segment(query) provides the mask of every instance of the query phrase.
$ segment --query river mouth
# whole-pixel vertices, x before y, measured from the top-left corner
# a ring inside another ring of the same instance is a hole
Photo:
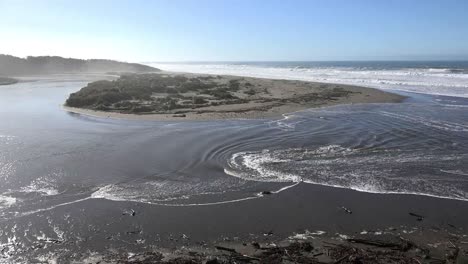
[[[21,97],[40,109],[34,111],[5,101],[6,107],[18,108],[18,115],[11,111],[2,112],[3,120],[11,120],[8,127],[3,129],[0,141],[4,153],[1,157],[1,175],[5,182],[2,188],[1,199],[2,215],[6,218],[60,205],[61,199],[67,205],[72,199],[106,199],[116,201],[127,201],[170,206],[194,206],[237,202],[263,197],[262,192],[277,192],[301,182],[383,194],[413,194],[460,200],[468,200],[468,168],[466,164],[468,125],[465,118],[466,98],[426,96],[421,100],[414,96],[408,102],[397,104],[377,104],[345,105],[314,109],[287,114],[281,118],[266,120],[237,120],[190,122],[148,122],[105,119],[64,113],[55,106],[46,105],[50,100],[38,97],[37,92],[54,94],[53,101],[66,96],[65,92],[57,94],[58,86],[65,91],[76,89],[85,82],[78,77],[58,78],[19,83],[17,89],[2,90],[3,98]],[[32,123],[26,114],[31,114],[35,119]],[[41,122],[49,123],[46,127],[38,126]],[[37,124],[35,129],[27,129]]]
[[[62,111],[60,106],[69,93],[77,90],[97,76],[62,76],[33,79],[0,89],[0,120],[0,177],[3,183],[0,187],[0,222],[9,229],[1,235],[4,244],[26,231],[25,245],[42,236],[62,240],[74,233],[89,236],[92,231],[86,231],[73,218],[79,210],[112,204],[123,214],[132,208],[160,208],[155,210],[193,210],[197,207],[226,209],[232,206],[246,206],[266,200],[306,192],[308,185],[323,186],[375,194],[408,194],[465,203],[468,199],[468,125],[466,117],[468,98],[405,94],[411,96],[407,101],[397,104],[356,104],[313,109],[287,114],[280,118],[264,120],[231,120],[187,122],[152,122],[108,119],[72,114]],[[80,227],[67,233],[62,227],[71,222]],[[93,218],[91,222],[101,229],[106,229]],[[37,220],[41,228],[30,227]]]

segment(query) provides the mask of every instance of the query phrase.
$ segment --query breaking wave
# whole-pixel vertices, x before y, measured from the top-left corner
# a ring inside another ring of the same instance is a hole
[[[468,179],[464,177],[460,178],[460,171],[451,171],[450,168],[459,166],[468,158],[468,154],[462,153],[446,153],[426,151],[422,149],[409,151],[397,150],[369,149],[351,149],[336,145],[330,145],[313,149],[295,148],[234,153],[231,158],[225,171],[229,175],[251,181],[286,182],[300,182],[351,189],[358,191],[374,193],[415,194],[468,201]],[[440,170],[449,172],[454,175],[440,175]]]
[[[347,84],[356,85],[393,90],[399,90],[418,93],[464,97],[468,97],[468,70],[464,69],[444,68],[429,68],[403,67],[399,68],[391,67],[381,67],[377,68],[367,67],[321,66],[304,66],[277,64],[234,64],[208,63],[204,64],[192,63],[185,64],[175,63],[149,63],[153,66],[160,68],[164,70],[186,72],[210,74],[222,74],[264,78],[283,79]]]

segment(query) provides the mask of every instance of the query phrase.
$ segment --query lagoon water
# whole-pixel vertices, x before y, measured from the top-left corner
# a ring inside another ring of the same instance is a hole
[[[3,227],[0,236],[0,243],[6,250],[2,251],[3,257],[10,257],[41,241],[62,241],[74,232],[73,225],[60,229],[56,221],[68,221],[67,213],[56,218],[47,215],[55,210],[69,208],[81,208],[83,204],[104,199],[109,201],[177,207],[218,206],[234,203],[248,203],[252,200],[263,199],[262,191],[280,192],[286,190],[293,193],[295,188],[305,184],[323,185],[385,195],[402,194],[421,195],[468,202],[468,101],[467,72],[456,65],[450,68],[440,65],[434,69],[426,67],[404,68],[408,72],[423,72],[430,77],[421,74],[405,75],[405,84],[381,80],[379,85],[407,96],[407,100],[399,104],[361,104],[337,106],[291,113],[274,119],[260,120],[235,120],[192,122],[159,122],[123,120],[85,116],[66,112],[61,107],[68,94],[78,90],[92,80],[113,77],[89,75],[74,76],[58,75],[43,77],[24,77],[19,84],[0,87],[0,222]],[[167,69],[220,74],[236,74],[237,65],[219,67],[208,64],[167,66]],[[250,66],[250,76],[275,77],[263,73],[274,71],[285,71],[286,67],[259,65]],[[375,67],[370,70],[387,76],[389,71],[403,71],[401,67],[380,69]],[[48,227],[37,228],[30,217],[42,217]],[[309,71],[324,71],[323,67],[309,66]],[[358,84],[334,78],[329,81]],[[437,84],[428,82],[437,79]],[[296,78],[295,74],[286,78]]]

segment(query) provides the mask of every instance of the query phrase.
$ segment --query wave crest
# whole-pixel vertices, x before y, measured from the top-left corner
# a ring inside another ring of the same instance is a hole
[[[453,153],[449,154],[437,152],[433,153],[423,150],[402,151],[398,150],[360,149],[351,149],[336,145],[329,145],[313,149],[297,148],[243,152],[235,153],[228,162],[228,167],[224,170],[229,175],[251,181],[282,182],[302,182],[343,188],[372,193],[386,193],[415,194],[462,200],[468,200],[467,179],[454,176],[452,177],[441,174],[441,170],[448,170],[453,167],[461,165],[468,155],[461,153]]]

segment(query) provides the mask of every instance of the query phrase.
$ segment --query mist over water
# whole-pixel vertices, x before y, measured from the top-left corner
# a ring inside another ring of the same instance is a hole
[[[316,184],[382,194],[413,194],[468,201],[468,104],[467,93],[460,80],[467,77],[464,73],[433,73],[427,68],[427,76],[401,74],[406,81],[405,86],[385,84],[395,90],[441,91],[460,95],[456,97],[403,93],[411,97],[402,104],[357,104],[306,110],[267,120],[235,120],[192,122],[163,122],[133,121],[91,117],[67,113],[60,108],[68,95],[90,82],[104,77],[90,75],[76,76],[61,75],[38,78],[25,78],[20,83],[0,88],[0,181],[0,222],[13,225],[18,220],[69,206],[79,207],[83,201],[102,199],[172,206],[207,206],[261,199],[263,191],[293,191],[298,184]],[[286,69],[243,65],[215,71],[216,67],[209,65],[192,71],[222,74],[235,74],[235,69],[243,69],[243,75],[268,77],[266,73],[293,79],[302,69],[290,70],[291,75],[281,75]],[[16,226],[0,236],[0,244],[8,245],[13,238],[25,245],[44,235],[40,230],[25,231],[29,226]],[[56,230],[56,219],[50,219],[48,236],[58,239],[72,231]],[[445,79],[452,80],[443,86],[408,85],[412,82],[424,82],[435,77],[443,84]],[[355,77],[360,70],[339,70]],[[329,82],[342,74],[330,73]],[[24,240],[19,240],[19,234],[24,234]],[[72,221],[62,217],[60,221]]]

